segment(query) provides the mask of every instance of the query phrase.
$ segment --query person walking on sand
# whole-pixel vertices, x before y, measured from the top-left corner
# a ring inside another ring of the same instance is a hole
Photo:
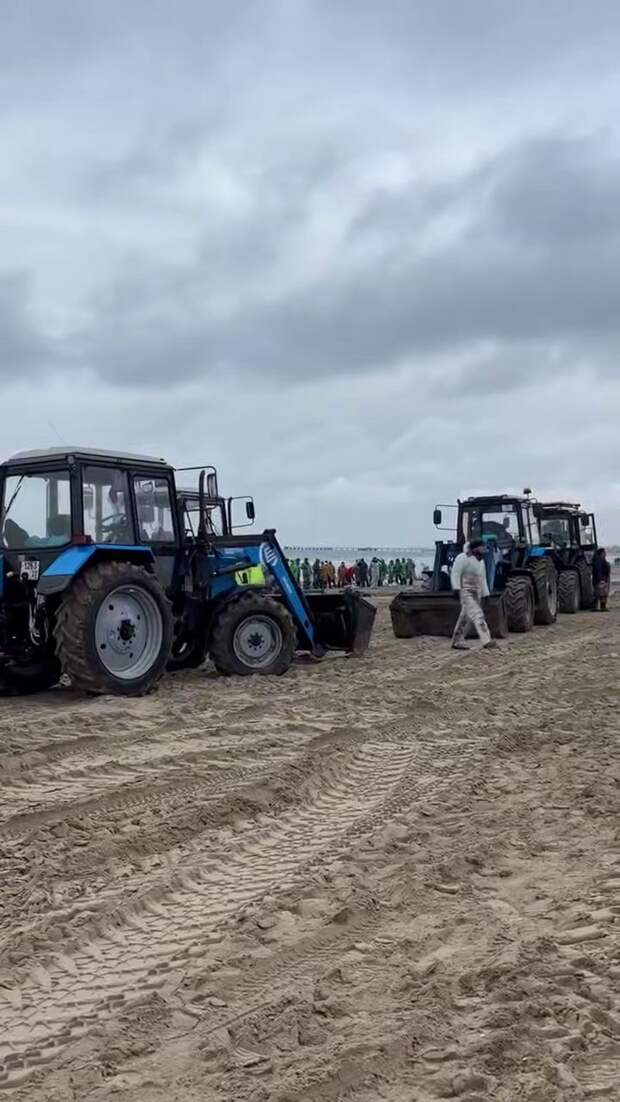
[[[312,570],[311,566],[307,557],[305,557],[301,565],[301,573],[303,588],[309,590],[311,586]]]
[[[606,552],[605,548],[598,548],[594,554],[592,565],[592,574],[595,596],[594,610],[607,611],[607,601],[609,596],[610,582],[610,565],[606,558]]]
[[[370,584],[372,588],[378,588],[380,580],[380,564],[378,558],[373,556],[370,566]]]
[[[347,569],[343,560],[340,564],[337,571],[338,586],[340,588],[344,588],[347,584]]]
[[[483,559],[485,546],[482,540],[474,540],[456,558],[452,567],[451,578],[452,589],[460,601],[460,613],[454,631],[451,644],[454,649],[467,650],[468,646],[464,641],[470,626],[474,627],[485,649],[497,648],[497,642],[492,639],[480,601],[489,596],[485,565]]]

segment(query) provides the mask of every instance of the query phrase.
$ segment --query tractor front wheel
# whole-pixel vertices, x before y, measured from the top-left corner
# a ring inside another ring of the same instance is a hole
[[[211,657],[218,672],[227,675],[281,675],[289,668],[296,648],[296,630],[290,613],[277,601],[263,594],[246,592],[238,598],[230,601],[219,614],[214,625],[210,649]]]
[[[558,584],[558,596],[559,610],[561,613],[574,614],[578,612],[580,608],[580,592],[579,577],[577,572],[573,570],[565,570],[560,573]]]
[[[68,675],[73,687],[90,693],[138,696],[147,693],[164,672],[172,644],[173,622],[170,606],[157,580],[143,568],[126,562],[107,561],[98,563],[79,576],[64,597],[57,616],[56,633],[56,651],[64,673]]]
[[[508,578],[505,590],[505,600],[509,631],[517,633],[526,633],[532,629],[534,622],[534,595],[531,580],[525,575],[515,575]]]

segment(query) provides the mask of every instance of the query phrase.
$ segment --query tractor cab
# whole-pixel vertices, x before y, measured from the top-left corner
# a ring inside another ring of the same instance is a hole
[[[12,566],[25,565],[25,572],[32,576],[37,560],[43,570],[69,546],[95,544],[109,547],[133,545],[176,545],[180,538],[175,520],[173,470],[161,459],[106,451],[54,448],[49,450],[19,453],[0,465],[0,539],[3,551]]]
[[[471,498],[459,503],[458,536],[464,541],[481,538],[486,544],[493,544],[504,555],[519,547],[531,547],[540,544],[540,534],[533,504],[528,497],[512,497],[503,495],[496,497],[485,497]]]
[[[585,551],[595,551],[597,544],[596,524],[594,514],[583,510],[579,503],[556,502],[552,503],[536,503],[536,511],[540,526],[542,543],[546,546],[551,546],[562,550],[571,548]]]

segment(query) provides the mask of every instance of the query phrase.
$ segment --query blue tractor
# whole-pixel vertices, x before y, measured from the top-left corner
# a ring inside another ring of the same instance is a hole
[[[556,620],[558,609],[558,578],[557,567],[549,548],[542,542],[535,503],[526,489],[523,495],[496,495],[472,497],[457,503],[456,528],[447,529],[454,533],[454,539],[437,541],[433,572],[427,592],[398,594],[391,605],[393,629],[398,638],[424,634],[447,635],[452,633],[459,612],[451,594],[450,571],[455,558],[470,539],[482,539],[486,546],[484,559],[490,596],[487,600],[485,614],[494,637],[505,637],[509,631],[520,633],[529,632],[535,624],[551,624]],[[434,524],[441,528],[443,519],[442,507],[436,506],[433,517]]]
[[[222,675],[283,674],[298,650],[322,657],[328,648],[359,654],[368,647],[376,609],[355,592],[305,594],[294,580],[273,529],[260,534],[234,533],[234,503],[244,500],[246,521],[254,522],[253,500],[221,498],[214,468],[200,470],[197,489],[178,489],[175,470],[162,459],[80,448],[59,448],[17,454],[0,466],[0,692],[31,693],[53,687],[64,673],[79,691],[140,696],[152,688],[165,670],[199,666],[208,655]]]

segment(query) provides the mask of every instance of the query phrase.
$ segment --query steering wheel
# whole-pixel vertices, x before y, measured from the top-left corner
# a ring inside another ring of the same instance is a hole
[[[127,528],[127,515],[122,513],[109,515],[101,519],[100,524],[100,528],[102,535],[111,533],[122,528]]]

